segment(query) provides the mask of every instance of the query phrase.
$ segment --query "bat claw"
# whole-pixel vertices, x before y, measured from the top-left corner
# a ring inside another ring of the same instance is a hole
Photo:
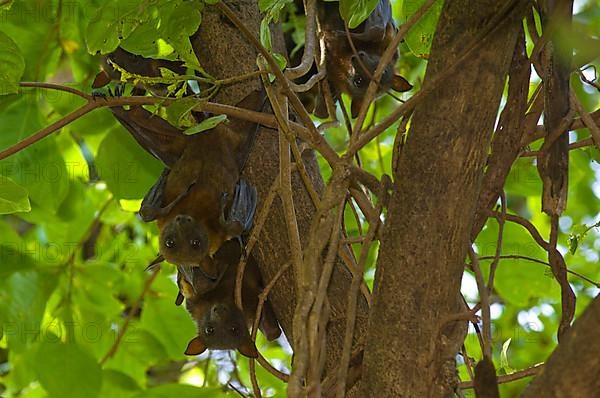
[[[102,89],[93,89],[91,93],[92,98],[95,100],[99,98],[106,99],[107,95],[105,91]]]
[[[164,261],[164,257],[160,254],[158,254],[156,258],[145,268],[145,272],[146,271],[152,270],[162,262]]]

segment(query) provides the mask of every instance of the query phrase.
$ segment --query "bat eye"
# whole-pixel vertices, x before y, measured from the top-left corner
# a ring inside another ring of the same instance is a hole
[[[170,238],[167,238],[164,243],[167,248],[173,248],[175,247],[175,243],[174,239]]]
[[[208,335],[212,335],[214,332],[214,328],[209,326],[208,325],[205,329],[205,334]]]
[[[201,244],[200,240],[196,239],[192,240],[191,239],[190,244],[191,246],[196,249],[200,248]]]
[[[231,331],[233,334],[237,334],[238,332],[238,328],[236,326],[232,326],[234,327],[231,327]]]
[[[359,87],[361,87],[363,83],[363,78],[360,76],[356,76],[353,80],[353,85],[358,88]]]

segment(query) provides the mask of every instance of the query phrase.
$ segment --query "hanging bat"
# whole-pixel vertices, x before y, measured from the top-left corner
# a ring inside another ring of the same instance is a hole
[[[176,265],[179,271],[191,280],[190,269],[196,267],[210,280],[215,281],[219,271],[213,262],[202,260],[207,256],[213,255],[225,241],[234,237],[238,238],[251,227],[255,211],[257,198],[256,189],[240,177],[256,132],[256,127],[252,122],[232,121],[228,124],[221,123],[211,130],[188,136],[164,120],[141,107],[133,107],[129,110],[113,106],[112,111],[117,119],[133,136],[142,147],[164,163],[166,167],[159,179],[144,198],[140,211],[141,218],[147,222],[156,220],[160,231],[160,255],[152,265],[164,260]],[[263,92],[254,92],[244,99],[238,106],[255,110],[263,105]]]
[[[397,28],[392,18],[391,6],[388,0],[380,0],[369,17],[357,27],[346,32],[344,22],[339,13],[339,2],[318,2],[318,17],[322,39],[325,45],[325,51],[327,78],[330,85],[334,101],[338,99],[342,93],[348,94],[352,100],[351,111],[352,117],[357,117],[365,97],[369,84],[385,50],[392,41],[397,32]],[[410,90],[412,86],[406,79],[395,73],[394,68],[399,56],[397,49],[395,54],[385,69],[381,77],[377,91],[376,99],[390,89],[401,92]],[[316,101],[315,113],[320,117],[327,117],[324,99],[320,95]]]
[[[181,295],[185,297],[186,308],[197,324],[198,335],[189,342],[185,354],[190,355],[199,355],[207,349],[219,349],[223,350],[236,349],[242,354],[255,359],[258,355],[256,347],[249,334],[248,327],[254,319],[258,303],[258,298],[263,289],[260,272],[254,259],[249,256],[242,283],[243,311],[235,305],[234,294],[237,267],[242,251],[240,245],[232,239],[223,244],[213,257],[205,260],[217,263],[215,267],[223,272],[216,285],[210,281],[196,268],[192,269],[191,280],[179,275],[178,279]],[[280,336],[281,332],[277,320],[270,304],[267,300],[264,304],[259,327],[268,340],[273,340]]]

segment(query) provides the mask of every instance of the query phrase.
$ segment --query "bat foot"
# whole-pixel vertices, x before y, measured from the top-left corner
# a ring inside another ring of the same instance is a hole
[[[115,84],[114,92],[115,93],[110,96],[119,97],[123,96],[125,89],[125,83],[120,83],[122,82]],[[110,91],[110,88],[109,89]]]
[[[102,99],[106,99],[107,95],[106,91],[103,89],[93,89],[91,93],[92,98],[95,100],[100,98]]]

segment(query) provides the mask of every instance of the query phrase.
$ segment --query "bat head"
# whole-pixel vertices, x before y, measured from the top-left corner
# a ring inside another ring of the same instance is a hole
[[[371,54],[362,50],[351,56],[352,67],[348,76],[347,86],[349,93],[352,98],[352,107],[351,109],[352,117],[357,117],[368,88],[371,79],[380,61],[380,56],[377,54]],[[396,91],[404,92],[409,90],[413,87],[406,79],[394,73],[394,68],[395,58],[385,69],[382,75],[378,89],[376,93],[376,98],[384,93],[391,88]]]
[[[258,352],[254,343],[249,335],[244,316],[240,309],[232,303],[215,303],[207,309],[200,319],[196,318],[198,327],[198,335],[190,341],[185,352],[186,355],[197,355],[203,352],[207,349],[218,349],[223,350],[236,349],[243,355],[247,357],[254,358],[258,357]]]
[[[162,229],[160,235],[160,252],[166,261],[176,265],[197,266],[202,267],[204,272],[208,277],[211,275],[217,276],[216,270],[212,269],[213,263],[202,261],[208,254],[209,242],[207,233],[205,227],[191,216],[183,214],[179,214],[166,223]]]

